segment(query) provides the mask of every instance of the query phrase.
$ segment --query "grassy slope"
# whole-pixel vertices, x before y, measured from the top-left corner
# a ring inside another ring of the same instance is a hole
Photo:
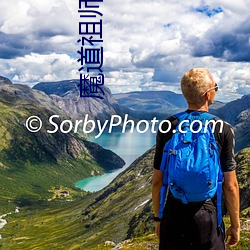
[[[34,206],[31,208],[23,208],[19,214],[15,214],[7,216],[8,223],[0,232],[4,238],[0,242],[0,248],[7,250],[15,249],[16,250],[41,250],[45,249],[58,250],[68,250],[79,249],[100,250],[111,249],[112,247],[104,245],[105,239],[101,240],[97,243],[93,242],[92,246],[86,246],[86,233],[83,222],[81,224],[81,215],[82,205],[87,202],[83,199],[72,202],[60,201],[47,204],[43,204],[38,207]],[[141,250],[158,249],[158,241],[152,230],[150,235],[137,237],[121,243],[121,250]],[[232,249],[239,250],[246,250],[250,245],[249,239],[250,235],[249,231],[241,231],[241,240],[238,246]],[[229,218],[225,218],[226,224],[229,225]],[[96,230],[96,234],[100,233]]]
[[[119,176],[109,187],[100,192],[86,195],[81,199],[77,198],[74,202],[63,202],[61,201],[31,206],[33,207],[21,208],[21,213],[11,215],[7,217],[8,223],[0,232],[3,236],[2,245],[5,249],[83,249],[88,249],[92,246],[95,246],[106,240],[113,240],[117,243],[127,237],[127,232],[129,228],[128,222],[132,219],[135,214],[140,214],[144,206],[142,206],[135,210],[137,206],[150,197],[150,183],[148,168],[145,169],[146,173],[142,173],[141,166],[146,166],[149,161],[148,156],[142,158],[137,161],[137,168],[135,172],[132,168],[125,174]],[[108,191],[112,194],[107,197],[102,194]],[[139,190],[138,185],[141,187],[147,183],[149,184]],[[152,151],[149,158],[152,159]],[[126,199],[130,195],[132,199]],[[131,175],[132,171],[135,174]],[[153,229],[153,224],[150,223]]]
[[[87,194],[82,198],[76,198],[75,201],[67,202],[62,200],[31,207],[23,208],[19,214],[11,215],[7,217],[8,223],[0,232],[3,236],[1,242],[4,249],[59,249],[63,250],[74,249],[89,249],[93,250],[102,249],[112,249],[103,245],[106,240],[114,241],[117,244],[127,238],[133,238],[132,242],[125,242],[121,249],[134,249],[136,250],[157,249],[157,241],[154,236],[141,236],[149,233],[153,233],[154,224],[151,219],[152,210],[150,201],[145,205],[140,207],[135,210],[142,202],[150,198],[150,187],[152,166],[153,149],[137,160],[133,164],[127,171],[120,175],[106,188],[99,192],[91,194]],[[241,241],[239,245],[236,249],[248,249],[250,234],[249,230],[241,232]],[[226,225],[230,222],[226,217]]]
[[[3,239],[0,242],[0,246],[4,249],[26,250],[33,249],[79,249],[83,242],[83,226],[81,223],[81,210],[83,201],[78,199],[76,202],[58,201],[53,201],[49,203],[39,205],[25,208],[21,208],[20,213],[7,216],[6,219],[8,223],[1,231]]]
[[[158,250],[158,245],[159,243],[157,238],[155,234],[150,234],[143,236],[134,238],[120,243],[119,249],[122,250]],[[250,246],[250,242],[249,239],[250,233],[245,231],[241,231],[241,239],[239,243],[236,247],[232,248],[234,250],[248,250]],[[110,246],[105,245],[105,241],[104,243],[102,243],[97,246],[90,249],[88,250],[110,250],[113,248]],[[227,227],[229,224],[229,219],[227,216],[224,220]]]
[[[28,204],[32,204],[41,199],[48,199],[53,194],[49,194],[48,190],[55,186],[60,185],[74,188],[74,183],[91,175],[91,171],[95,170],[101,172],[103,170],[90,156],[87,152],[82,152],[76,159],[67,153],[61,154],[55,151],[61,147],[57,145],[66,145],[65,140],[69,138],[65,136],[56,134],[50,135],[46,134],[45,129],[35,135],[30,132],[24,127],[25,121],[30,115],[38,115],[45,122],[51,113],[59,111],[37,105],[36,101],[22,98],[12,100],[10,92],[1,92],[0,99],[0,182],[1,184],[0,189],[1,193],[0,200],[0,214],[13,210],[15,206],[23,203]],[[34,91],[34,95],[40,95]]]

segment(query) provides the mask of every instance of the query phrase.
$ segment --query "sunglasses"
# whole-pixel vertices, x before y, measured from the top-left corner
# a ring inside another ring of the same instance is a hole
[[[215,86],[206,90],[206,92],[202,95],[204,95],[209,91],[215,89],[216,93],[218,91],[218,87],[219,88],[217,83],[215,83]]]

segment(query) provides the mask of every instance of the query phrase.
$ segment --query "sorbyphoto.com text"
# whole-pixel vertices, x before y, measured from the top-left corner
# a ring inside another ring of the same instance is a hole
[[[53,134],[59,131],[62,133],[83,133],[85,134],[96,133],[95,138],[99,137],[105,132],[111,133],[115,129],[121,129],[121,133],[129,132],[132,133],[136,130],[136,132],[143,134],[150,130],[152,134],[153,133],[157,133],[158,129],[162,133],[168,133],[172,128],[172,123],[168,120],[159,120],[155,117],[150,120],[140,120],[137,122],[133,121],[135,120],[129,119],[129,114],[125,114],[123,118],[119,115],[112,115],[110,119],[104,121],[89,119],[89,115],[87,113],[83,119],[76,120],[72,121],[68,119],[62,121],[58,124],[59,115],[53,115],[49,117],[47,122],[53,127],[45,131],[48,133]],[[206,121],[204,125],[201,120],[194,120],[189,124],[191,132],[195,133],[199,133],[202,129],[203,125],[205,133],[209,125],[214,133],[216,124],[219,123],[220,127],[219,133],[222,133],[223,128],[223,124],[222,120],[212,120]],[[25,126],[29,131],[34,133],[40,131],[42,127],[44,122],[37,116],[30,116],[26,121]],[[188,120],[184,120],[179,123],[177,128],[172,131],[175,133],[178,131],[181,133],[186,133],[185,127],[185,123],[188,123]]]

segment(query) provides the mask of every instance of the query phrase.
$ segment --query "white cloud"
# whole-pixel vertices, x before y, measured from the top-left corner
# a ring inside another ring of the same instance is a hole
[[[248,25],[250,2],[246,0],[232,1],[213,0],[209,1],[195,0],[179,2],[175,0],[139,0],[135,1],[129,0],[120,1],[114,0],[107,0],[98,4],[103,15],[104,64],[105,82],[113,92],[126,92],[130,90],[172,90],[179,91],[179,82],[184,72],[193,67],[207,67],[221,86],[217,96],[225,101],[249,92],[249,62],[241,60],[246,52],[247,44],[244,37],[238,35],[239,31],[247,36],[246,29]],[[1,59],[0,74],[11,77],[16,82],[32,84],[36,82],[77,78],[79,65],[76,61],[76,52],[79,47],[75,42],[79,38],[78,31],[78,23],[80,19],[78,12],[78,1],[68,0],[10,0],[0,2],[0,37],[3,42],[0,45],[0,56],[7,59]],[[244,45],[244,50],[240,51],[239,47],[233,47],[227,39],[227,34],[235,35],[235,41]],[[242,25],[245,21],[246,28]]]
[[[72,24],[77,25],[77,15],[74,15],[68,7],[69,6],[68,1],[52,0],[42,0],[44,1],[36,0],[8,0],[8,6],[3,0],[0,4],[1,12],[5,12],[5,20],[3,24],[0,29],[3,32],[9,34],[19,34],[25,32],[27,32],[31,34],[42,31],[46,32],[66,32],[76,34],[72,28]],[[77,14],[77,6],[76,1],[70,1],[71,5],[73,4],[76,8],[76,14]]]
[[[15,83],[22,83],[27,84],[31,86],[38,82],[45,81],[58,81],[64,79],[70,79],[79,77],[77,69],[78,65],[76,61],[66,54],[57,54],[53,53],[48,55],[43,55],[32,53],[32,54],[21,57],[14,59],[9,60],[8,64],[5,65],[5,69],[2,70],[2,74],[10,75],[13,77],[9,78]],[[0,63],[5,63],[6,60],[0,59]],[[65,65],[67,65],[67,70],[65,70]]]

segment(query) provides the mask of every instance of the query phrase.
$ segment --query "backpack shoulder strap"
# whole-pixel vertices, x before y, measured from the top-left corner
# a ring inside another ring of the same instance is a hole
[[[189,113],[186,111],[182,112],[181,112],[174,115],[174,116],[178,118],[180,122],[181,121],[184,120],[188,115],[192,113],[191,111],[191,113]],[[208,112],[203,112],[205,113],[201,113],[202,117],[206,120],[210,120],[214,118],[218,118],[217,116],[212,114]],[[198,111],[193,111],[193,112],[197,112]]]
[[[218,117],[208,112],[204,112],[203,114],[202,112],[202,117],[206,120],[210,120]]]
[[[182,121],[183,120],[189,115],[187,111],[183,111],[185,112],[181,112],[174,115],[176,117],[180,120],[178,121]]]
[[[222,231],[222,232],[224,231],[222,225],[222,189],[223,175],[220,164],[219,167],[218,180],[217,193],[217,197],[216,201],[217,209],[217,225]],[[210,113],[206,112],[202,114],[204,119],[206,120],[210,120],[218,117]]]

